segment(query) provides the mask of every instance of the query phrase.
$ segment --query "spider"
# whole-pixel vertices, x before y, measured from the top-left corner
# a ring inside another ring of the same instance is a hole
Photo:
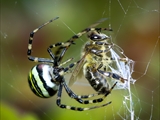
[[[82,104],[86,104],[102,102],[105,97],[109,95],[114,87],[115,87],[116,83],[106,92],[104,96],[96,99],[90,100],[84,100],[84,99],[93,97],[96,94],[84,95],[78,95],[73,92],[68,86],[65,81],[64,75],[68,73],[67,72],[77,64],[81,61],[79,61],[75,62],[68,65],[68,67],[61,67],[65,64],[73,60],[71,58],[62,63],[61,62],[62,59],[65,53],[71,44],[75,44],[74,43],[72,40],[76,39],[82,35],[84,33],[79,33],[71,38],[68,43],[62,43],[64,42],[54,44],[49,46],[47,50],[51,58],[42,58],[31,56],[32,50],[32,45],[34,34],[40,30],[40,29],[53,21],[58,19],[60,17],[57,17],[43,24],[31,32],[30,34],[28,46],[28,50],[27,52],[28,58],[30,61],[39,62],[39,64],[35,65],[30,71],[28,77],[28,82],[31,89],[33,93],[40,97],[44,98],[48,98],[54,96],[57,92],[57,98],[56,103],[60,108],[78,111],[82,111],[94,109],[106,106],[112,102],[109,102],[98,106],[86,107],[85,108],[72,106],[66,105],[61,103],[61,100],[62,90],[64,86],[65,90],[69,96],[70,97],[74,99],[78,102]],[[61,51],[59,56],[55,56],[51,49],[57,47],[59,47],[57,46],[64,48]]]

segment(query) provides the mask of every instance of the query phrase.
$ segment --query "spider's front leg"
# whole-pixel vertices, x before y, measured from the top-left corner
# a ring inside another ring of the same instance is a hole
[[[61,52],[61,54],[59,50],[59,52],[55,54],[55,57],[51,50],[53,48],[60,46],[60,47],[63,46],[64,43],[62,42],[58,42],[58,43],[50,45],[47,50],[50,55],[54,60],[54,64],[55,66],[59,66],[60,63],[64,55],[67,50],[65,47]],[[60,53],[60,55],[59,56],[56,54]]]
[[[63,49],[63,48],[67,50],[71,45],[71,44],[75,44],[75,40],[76,40],[82,36],[83,35],[91,31],[95,31],[99,32],[103,30],[104,31],[112,31],[112,29],[104,28],[87,28],[83,30],[75,35],[73,35],[70,39],[63,43],[59,43],[62,45],[60,45],[61,47],[56,51],[56,55],[60,53],[61,49]],[[59,61],[62,59],[63,55],[64,54],[61,54],[58,60]],[[55,47],[55,45],[51,45],[50,48]],[[106,39],[105,37],[104,39]]]
[[[55,17],[57,18],[54,18],[40,26],[31,32],[30,35],[28,45],[28,52],[27,50],[28,59],[35,62],[44,62],[53,63],[54,61],[54,60],[46,58],[42,58],[31,56],[32,50],[32,43],[34,39],[33,38],[35,33],[37,32],[42,28],[48,24],[59,18],[60,17]],[[53,54],[52,56],[54,56]]]

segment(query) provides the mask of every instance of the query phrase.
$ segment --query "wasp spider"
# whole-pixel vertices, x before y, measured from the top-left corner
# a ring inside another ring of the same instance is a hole
[[[59,18],[60,17],[57,17],[45,23],[31,32],[30,34],[28,46],[28,50],[27,52],[28,58],[30,61],[39,62],[39,64],[35,65],[30,71],[28,77],[28,79],[29,85],[34,94],[35,93],[38,96],[44,98],[48,98],[54,96],[57,92],[57,98],[56,103],[60,108],[79,111],[89,110],[101,107],[106,106],[112,102],[110,102],[97,106],[87,107],[83,108],[81,107],[77,107],[66,105],[61,103],[61,97],[63,86],[69,96],[70,97],[74,99],[78,102],[82,104],[86,104],[102,102],[105,97],[109,94],[110,94],[113,88],[115,87],[116,83],[109,89],[105,92],[104,96],[96,99],[90,100],[85,100],[83,99],[90,98],[96,95],[97,94],[83,95],[78,95],[73,92],[68,86],[65,81],[64,75],[72,68],[82,60],[70,64],[68,67],[63,67],[63,65],[67,63],[72,61],[72,58],[69,59],[62,63],[61,62],[62,59],[69,46],[74,43],[74,39],[76,39],[86,32],[94,29],[86,29],[85,31],[74,36],[66,43],[57,43],[49,46],[48,50],[47,48],[49,54],[51,58],[42,58],[31,56],[32,50],[32,45],[34,34],[38,31],[43,27],[55,20]],[[58,57],[54,55],[54,54],[51,49],[56,47],[58,46],[64,48],[62,49]],[[111,74],[109,76],[115,77]],[[92,72],[89,73],[92,74]],[[98,78],[99,80],[101,79],[99,78]]]

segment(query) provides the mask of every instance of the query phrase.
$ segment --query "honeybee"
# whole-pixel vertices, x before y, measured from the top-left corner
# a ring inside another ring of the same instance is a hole
[[[70,86],[80,77],[78,77],[81,70],[83,71],[83,75],[92,87],[96,92],[95,94],[85,95],[78,96],[78,98],[82,98],[84,99],[96,96],[97,95],[101,95],[103,96],[98,99],[88,100],[86,104],[91,103],[102,102],[111,92],[114,89],[118,86],[117,88],[127,88],[128,81],[132,83],[136,82],[131,78],[131,69],[130,64],[132,64],[133,63],[131,59],[124,55],[123,50],[117,45],[111,42],[110,43],[111,38],[105,34],[100,31],[112,31],[112,29],[104,28],[98,28],[90,27],[85,29],[77,34],[71,37],[68,41],[64,42],[61,48],[57,50],[56,55],[57,55],[59,51],[63,48],[68,49],[69,48],[71,44],[75,44],[76,39],[80,38],[83,34],[87,34],[87,36],[89,40],[87,41],[82,49],[81,59],[79,61],[75,62],[76,67],[72,70],[72,74],[69,81],[69,86]],[[96,25],[99,24],[98,22]],[[111,102],[107,103],[110,104]],[[126,71],[127,75],[125,73]],[[100,105],[103,106],[105,105]]]
[[[118,88],[126,87],[127,79],[129,78],[124,78],[123,75],[122,71],[119,71],[121,68],[122,67],[127,66],[129,63],[130,59],[124,55],[123,55],[122,59],[118,54],[115,53],[116,49],[118,49],[122,51],[120,47],[115,44],[111,43],[109,43],[110,37],[103,33],[101,33],[97,31],[92,31],[87,35],[90,41],[85,44],[82,50],[81,60],[73,71],[69,83],[69,85],[71,85],[79,78],[78,75],[81,70],[80,68],[82,68],[84,77],[86,78],[95,91],[96,91],[100,94],[103,94],[107,92],[111,89],[115,82],[117,84],[118,82]],[[117,70],[118,71],[120,72],[118,74]]]

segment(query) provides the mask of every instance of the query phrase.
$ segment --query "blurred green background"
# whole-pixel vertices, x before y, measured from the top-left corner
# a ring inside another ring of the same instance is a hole
[[[74,120],[72,119],[81,120],[113,120],[111,119],[120,120],[125,118],[130,120],[130,116],[124,103],[125,90],[116,90],[107,98],[105,102],[112,101],[112,104],[106,107],[90,111],[78,112],[66,110],[63,110],[56,106],[55,99],[56,101],[56,96],[46,99],[39,98],[32,93],[28,85],[27,77],[28,72],[35,63],[29,61],[26,56],[29,35],[32,30],[54,17],[59,16],[60,18],[38,32],[35,36],[35,40],[33,44],[33,55],[41,57],[49,57],[49,56],[46,50],[49,45],[54,43],[68,40],[73,34],[78,32],[94,23],[101,18],[108,18],[108,20],[98,26],[101,27],[109,27],[113,29],[112,35],[114,43],[115,43],[122,47],[128,57],[136,61],[135,66],[135,71],[132,77],[137,78],[137,82],[133,85],[131,85],[132,89],[133,100],[135,115],[135,119],[147,120],[145,119],[158,120],[159,118],[159,65],[159,27],[160,29],[159,20],[159,0],[127,0],[123,1],[103,0],[98,1],[96,0],[89,1],[83,0],[49,0],[45,1],[41,0],[6,0],[1,0],[1,76],[1,120]],[[72,57],[79,59],[81,48],[86,40],[86,35],[77,41],[77,45],[68,51],[64,59]],[[92,89],[89,85],[83,84],[83,80],[81,80],[70,88],[78,94],[84,94],[93,93]],[[62,102],[69,105],[81,106],[70,98],[63,92]],[[149,62],[149,65],[147,69],[146,68]],[[67,81],[69,76],[66,76]],[[87,106],[81,105],[83,107]]]

